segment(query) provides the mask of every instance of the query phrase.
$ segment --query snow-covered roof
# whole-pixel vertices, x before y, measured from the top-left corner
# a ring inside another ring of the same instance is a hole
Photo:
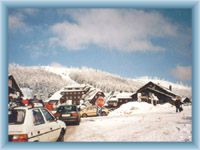
[[[131,98],[133,98],[131,96],[135,93],[125,92],[121,92],[123,93],[118,93],[116,96],[116,98],[120,99],[121,98],[128,98],[126,99]]]
[[[157,83],[158,86],[162,88],[166,91],[172,94],[175,94],[172,92],[173,91],[169,89],[159,84],[159,86]]]
[[[146,88],[156,92],[167,96],[173,99],[173,97],[172,96],[168,94],[155,89],[150,88]]]
[[[118,101],[118,99],[131,99],[132,97],[131,96],[135,93],[129,92],[117,92],[113,93],[109,96],[107,97],[107,101]]]
[[[89,91],[82,97],[84,100],[92,100],[94,97],[98,92],[103,92],[99,89],[97,89],[93,87],[91,87]]]
[[[167,88],[160,85],[161,84],[156,84],[151,81],[149,82],[143,86],[139,89],[138,88],[137,92],[144,88],[144,87],[151,90],[165,95],[169,97],[179,96],[175,94],[173,92]],[[150,84],[152,84],[158,87],[164,91],[164,92],[161,91],[156,89],[153,87],[147,86]]]
[[[50,98],[45,101],[45,102],[49,102],[51,100],[60,100],[61,96],[62,97],[61,93],[63,89],[62,89],[58,91],[53,94]]]
[[[83,84],[70,84],[72,85],[65,86],[64,89],[73,88],[83,88],[87,85]]]
[[[113,101],[118,102],[118,98],[114,97],[112,97],[107,101],[109,102]]]

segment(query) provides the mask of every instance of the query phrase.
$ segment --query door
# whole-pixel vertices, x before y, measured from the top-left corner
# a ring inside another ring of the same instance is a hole
[[[96,116],[97,114],[97,107],[95,106],[93,106],[89,108],[90,116]]]
[[[46,127],[45,121],[43,116],[40,110],[38,109],[34,109],[32,110],[33,118],[33,125],[32,129],[33,129],[30,141],[32,139],[38,139],[35,141],[49,141],[48,137],[49,135],[49,131]]]
[[[43,108],[41,108],[41,110],[43,114],[46,121],[47,127],[49,131],[49,141],[57,141],[57,140],[59,136],[61,131],[61,126],[60,128],[59,124],[55,118],[50,112]]]

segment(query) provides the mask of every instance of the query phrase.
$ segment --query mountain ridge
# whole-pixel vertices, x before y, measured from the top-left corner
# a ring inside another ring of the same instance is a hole
[[[9,64],[9,74],[13,74],[17,82],[22,89],[27,88],[31,89],[33,94],[42,95],[41,97],[44,99],[47,99],[49,95],[61,89],[62,87],[73,84],[89,84],[95,87],[100,89],[105,92],[117,91],[121,91],[134,92],[142,86],[150,81],[151,81],[165,88],[168,88],[170,84],[172,87],[172,91],[178,95],[187,97],[192,98],[191,91],[191,87],[184,85],[171,82],[157,78],[151,78],[147,77],[135,78],[131,79],[129,78],[125,78],[103,71],[85,67],[77,68],[56,67],[48,66],[22,66],[14,64]]]

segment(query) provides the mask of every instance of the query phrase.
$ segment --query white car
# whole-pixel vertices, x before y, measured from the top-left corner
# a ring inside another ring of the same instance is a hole
[[[66,129],[66,126],[64,122],[60,120],[58,120],[46,109],[42,107],[40,107],[30,108],[21,106],[15,108],[11,110],[9,110],[9,122],[8,137],[10,142],[44,142],[59,141],[63,141]]]

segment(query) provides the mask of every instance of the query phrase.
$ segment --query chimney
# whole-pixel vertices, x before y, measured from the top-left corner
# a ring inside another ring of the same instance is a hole
[[[172,85],[169,85],[169,90],[172,91]]]

